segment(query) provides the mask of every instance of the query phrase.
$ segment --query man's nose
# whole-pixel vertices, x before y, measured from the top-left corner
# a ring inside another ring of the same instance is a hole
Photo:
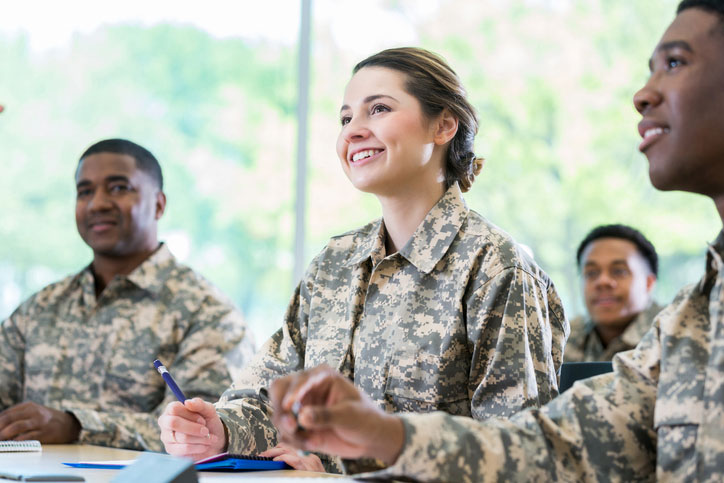
[[[107,193],[103,190],[97,189],[99,190],[95,190],[90,199],[88,205],[88,209],[91,211],[104,211],[110,209],[112,205],[110,198]]]

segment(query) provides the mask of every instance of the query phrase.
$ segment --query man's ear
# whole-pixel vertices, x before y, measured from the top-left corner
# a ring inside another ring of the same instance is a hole
[[[159,190],[156,196],[156,206],[155,219],[158,220],[161,218],[164,213],[166,204],[166,197],[163,192]]]
[[[434,141],[436,145],[444,145],[454,138],[458,128],[458,119],[452,115],[452,114],[448,109],[444,109],[442,113],[438,117],[435,124]]]
[[[653,273],[649,273],[647,276],[646,281],[646,285],[647,293],[650,294],[653,290],[654,289],[657,278]]]

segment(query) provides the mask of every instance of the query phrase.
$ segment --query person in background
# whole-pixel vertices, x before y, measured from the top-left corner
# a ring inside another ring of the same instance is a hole
[[[155,157],[146,149],[126,139],[108,139],[92,145],[81,155],[76,172],[76,225],[81,238],[93,250],[93,260],[85,269],[39,291],[23,303],[0,326],[0,440],[37,439],[44,443],[83,443],[158,451],[162,449],[156,419],[166,405],[175,398],[151,363],[158,358],[168,365],[187,396],[215,400],[231,381],[227,359],[241,365],[253,355],[253,340],[240,313],[216,288],[194,271],[176,261],[166,245],[157,241],[157,225],[166,207],[161,168]]]
[[[382,412],[343,376],[327,367],[276,380],[270,392],[275,418],[283,440],[295,446],[350,458],[377,457],[390,466],[373,477],[422,481],[721,481],[724,470],[724,261],[724,230],[706,253],[705,273],[700,282],[686,287],[659,313],[650,329],[635,349],[617,354],[613,360],[614,372],[581,381],[542,408],[523,411],[508,420],[475,421],[442,413],[392,415]],[[685,0],[679,4],[676,17],[656,47],[649,63],[652,72],[645,86],[634,95],[634,104],[643,117],[637,128],[643,140],[638,148],[648,157],[650,182],[660,190],[682,190],[712,197],[724,225],[724,51],[724,0]]]
[[[577,264],[582,276],[584,297],[589,319],[578,317],[571,320],[571,333],[565,348],[564,357],[565,362],[610,361],[616,353],[634,348],[651,326],[654,318],[662,308],[652,300],[652,293],[658,276],[658,259],[654,246],[637,230],[628,226],[617,224],[597,226],[582,240],[577,252]]]
[[[538,407],[558,395],[557,376],[569,327],[557,293],[548,277],[509,235],[467,207],[462,195],[471,186],[483,163],[472,151],[479,121],[457,76],[441,57],[420,48],[401,48],[382,51],[358,63],[347,86],[339,114],[341,127],[336,149],[343,169],[355,188],[376,195],[382,208],[382,218],[332,239],[311,264],[293,296],[283,324],[216,406],[196,400],[170,404],[159,420],[166,450],[171,454],[201,458],[224,451],[255,454],[278,444],[267,389],[275,378],[326,363],[339,370],[385,412],[428,412],[436,410],[470,418],[507,417],[526,407]],[[297,454],[276,447],[268,454],[305,469],[322,469],[315,456],[301,461]],[[380,461],[360,460],[349,471],[380,468]],[[339,471],[332,461],[325,468]]]

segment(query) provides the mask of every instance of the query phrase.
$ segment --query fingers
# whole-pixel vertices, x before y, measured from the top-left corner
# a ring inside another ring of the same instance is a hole
[[[297,376],[293,375],[278,378],[273,381],[269,388],[269,394],[272,405],[275,412],[279,411],[283,411],[281,404],[284,397],[286,395],[293,380]]]
[[[175,402],[168,405],[157,421],[161,429],[161,439],[168,453],[175,456],[188,456],[197,459],[218,454],[223,448],[226,442],[221,440],[223,433],[223,427],[213,405],[198,398],[194,398],[183,403]],[[213,432],[211,427],[217,427]]]
[[[10,423],[6,425],[0,433],[0,440],[7,440],[16,439],[20,435],[27,432],[32,431],[39,429],[33,420],[29,419],[20,419]]]
[[[280,444],[261,453],[259,453],[259,456],[273,458],[280,455],[291,451],[290,447],[286,445],[282,445]]]
[[[339,374],[337,372],[325,364],[319,366],[299,374],[292,380],[282,401],[281,405],[283,410],[290,411],[295,402],[299,401],[305,404],[318,404],[323,402],[325,398],[328,385],[328,378],[333,377]]]
[[[160,438],[167,452],[172,455],[177,456],[185,456],[197,459],[218,454],[223,445],[215,435],[207,437],[194,436],[172,430],[162,430]]]
[[[32,419],[33,415],[37,413],[37,409],[35,403],[24,402],[11,407],[0,413],[0,428],[8,425],[15,421],[23,419]]]
[[[332,427],[338,425],[344,425],[351,419],[356,421],[356,411],[350,405],[344,404],[330,407],[318,406],[307,406],[303,407],[299,414],[298,420],[301,425],[308,429],[322,429]]]
[[[185,418],[192,421],[196,420],[201,416],[198,412],[188,409],[185,403],[175,401],[168,404],[166,408],[163,413],[163,415],[171,415]]]
[[[279,378],[272,382],[269,391],[274,411],[272,418],[274,424],[281,429],[282,427],[285,431],[292,432],[300,429],[297,424],[296,415],[297,411],[300,406],[299,389],[305,386],[306,382],[321,371],[331,370],[328,366],[323,365],[311,370],[298,372],[291,375]]]
[[[218,454],[218,452],[212,449],[208,445],[194,444],[171,444],[165,446],[167,453],[173,456],[186,457],[190,457],[197,460]]]
[[[190,435],[172,430],[170,431],[162,431],[161,436],[161,441],[165,444],[195,444],[207,446],[207,447],[213,445],[219,441],[219,439],[216,435],[204,436],[206,437]]]
[[[185,401],[182,406],[190,412],[200,414],[204,419],[209,420],[218,417],[214,405],[199,398],[194,398]]]
[[[201,413],[191,410],[184,404],[178,402],[174,402],[169,404],[163,414],[159,417],[158,422],[162,431],[174,431],[188,435],[206,438],[209,434],[209,430],[207,427],[207,420],[217,416],[214,410],[213,416],[206,418]],[[206,410],[204,406],[198,405],[192,405],[193,409],[197,407],[202,410]]]
[[[36,440],[40,441],[44,443],[43,433],[39,430],[33,430],[17,435],[14,439],[18,441]]]
[[[288,452],[274,458],[274,461],[283,461],[296,470],[300,470],[320,472],[324,472],[325,470],[319,457],[313,454],[302,456],[295,452]]]
[[[165,414],[158,418],[158,422],[162,432],[162,438],[165,432],[166,433],[176,432],[176,439],[179,440],[181,436],[195,437],[199,439],[209,439],[209,429],[207,428],[205,420],[190,421],[182,417]]]
[[[41,411],[43,407],[31,402],[24,402],[9,408],[0,414],[0,440],[16,438],[20,434],[33,430],[38,430],[44,427],[48,420],[48,415]]]
[[[283,461],[293,468],[298,470],[315,471],[323,472],[325,471],[321,461],[317,456],[312,454],[306,455],[299,454],[296,449],[289,445],[281,443],[276,446],[261,453],[259,456],[270,457],[277,461]]]
[[[301,458],[295,453],[285,452],[281,454],[274,457],[274,461],[283,461],[296,470],[305,470],[304,464]]]

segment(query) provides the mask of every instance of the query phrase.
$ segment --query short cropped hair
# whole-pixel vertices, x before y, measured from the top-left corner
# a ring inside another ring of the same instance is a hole
[[[102,153],[112,153],[132,156],[136,163],[137,168],[149,174],[156,184],[159,190],[163,191],[163,177],[161,168],[159,163],[153,154],[145,148],[131,141],[124,139],[108,139],[97,142],[86,149],[79,159],[78,166],[87,157],[93,154]]]
[[[715,14],[719,17],[720,26],[724,27],[724,0],[684,0],[679,3],[676,11],[677,15],[683,11],[692,8],[699,8]],[[718,31],[724,33],[724,28]]]
[[[626,240],[631,242],[636,246],[638,251],[646,261],[652,273],[658,277],[658,257],[655,249],[652,243],[639,231],[629,226],[620,224],[611,224],[598,226],[589,232],[580,244],[577,251],[577,266],[581,269],[582,256],[583,252],[589,244],[596,240],[603,238],[616,238]]]

